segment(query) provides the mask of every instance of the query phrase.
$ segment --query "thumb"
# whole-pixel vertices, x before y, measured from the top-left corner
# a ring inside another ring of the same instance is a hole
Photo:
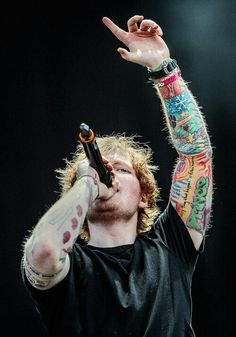
[[[123,59],[124,59],[128,61],[132,61],[132,56],[131,52],[130,52],[123,48],[118,48],[117,50]]]

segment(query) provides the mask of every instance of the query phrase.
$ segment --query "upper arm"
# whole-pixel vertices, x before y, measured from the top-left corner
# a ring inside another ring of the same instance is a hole
[[[187,228],[195,246],[198,249],[202,241],[203,236],[209,224],[212,198],[212,159],[210,151],[206,151],[190,156],[181,154],[176,165],[173,176],[170,196],[171,202]]]

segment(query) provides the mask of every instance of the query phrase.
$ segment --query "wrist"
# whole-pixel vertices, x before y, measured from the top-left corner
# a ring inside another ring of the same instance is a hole
[[[170,74],[165,77],[163,77],[159,79],[153,80],[153,83],[158,86],[157,87],[161,89],[162,88],[166,87],[175,82],[181,78],[181,72],[179,68],[175,68]]]
[[[89,188],[90,192],[91,192],[90,203],[90,204],[96,199],[99,197],[99,181],[96,175],[95,176],[88,174],[84,174],[80,176],[79,176],[77,180],[78,182],[80,181],[84,181]]]
[[[164,64],[167,62],[173,61],[172,60],[172,58],[168,57],[164,58],[161,62],[162,63],[157,63],[152,65],[152,66],[147,67],[148,69],[148,71],[153,72],[159,71],[159,70],[163,69]]]
[[[164,77],[166,77],[170,75],[177,69],[178,69],[177,61],[176,60],[169,58],[167,58],[163,60],[161,64],[160,64],[155,68],[148,68],[148,73],[150,77],[151,80],[158,80]]]

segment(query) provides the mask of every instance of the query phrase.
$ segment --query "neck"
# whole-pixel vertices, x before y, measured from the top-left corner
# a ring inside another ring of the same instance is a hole
[[[131,219],[127,221],[115,220],[111,221],[111,223],[94,223],[88,222],[89,229],[90,233],[90,239],[88,244],[93,246],[106,248],[124,245],[129,244],[133,244],[136,238],[137,234],[137,216],[134,215]]]

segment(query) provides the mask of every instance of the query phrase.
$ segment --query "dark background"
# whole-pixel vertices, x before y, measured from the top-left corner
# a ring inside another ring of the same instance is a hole
[[[1,113],[1,187],[3,214],[1,228],[1,336],[45,337],[45,333],[33,304],[22,284],[20,272],[21,248],[23,240],[42,214],[57,200],[59,188],[54,169],[64,166],[63,158],[71,158],[78,140],[78,129],[81,122],[87,122],[97,133],[123,132],[142,135],[142,141],[148,142],[154,151],[154,158],[160,169],[156,176],[160,186],[162,199],[160,206],[163,211],[168,199],[172,170],[177,154],[168,142],[159,100],[148,79],[145,68],[122,60],[116,50],[121,44],[100,21],[103,16],[108,16],[125,30],[128,18],[136,14],[141,14],[158,22],[162,27],[173,58],[177,59],[184,78],[203,109],[214,149],[214,171],[215,187],[211,229],[206,240],[205,251],[200,257],[193,280],[193,325],[198,337],[228,337],[235,336],[233,329],[234,296],[233,265],[235,234],[234,176],[235,172],[235,20],[235,1],[224,0],[186,1],[153,1],[85,2],[73,7],[68,6],[51,8],[40,6],[32,8],[1,8],[1,82],[2,86]]]

